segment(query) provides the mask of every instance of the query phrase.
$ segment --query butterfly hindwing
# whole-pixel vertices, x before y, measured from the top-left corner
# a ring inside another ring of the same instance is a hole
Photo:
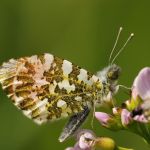
[[[61,59],[50,54],[47,53],[39,56],[35,55],[30,57],[25,57],[18,59],[12,59],[2,65],[0,69],[0,83],[2,84],[2,88],[7,92],[8,97],[12,99],[13,103],[20,109],[21,109],[26,116],[32,119],[39,124],[46,122],[49,120],[60,119],[60,118],[69,116],[75,113],[82,112],[83,108],[93,101],[95,94],[96,89],[100,87],[100,82],[98,82],[98,78],[94,75],[91,74],[84,69],[77,66],[66,60]]]

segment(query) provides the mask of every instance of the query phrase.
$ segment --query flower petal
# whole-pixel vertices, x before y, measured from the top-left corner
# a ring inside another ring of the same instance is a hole
[[[85,129],[82,129],[78,130],[75,136],[77,141],[79,141],[80,138],[83,134],[88,133],[92,135],[94,137],[96,137],[95,133],[91,130]]]
[[[93,146],[93,142],[95,139],[95,138],[91,133],[87,132],[82,135],[81,136],[79,140],[79,147],[84,150],[91,150]]]
[[[73,147],[69,147],[64,150],[74,150],[74,148]]]
[[[146,67],[142,69],[139,73],[135,80],[134,79],[132,94],[135,99],[136,94],[137,95],[138,95],[144,100],[150,99],[150,67]]]
[[[80,149],[79,142],[77,142],[74,147],[73,150],[85,150],[81,148]]]
[[[121,116],[121,121],[124,126],[126,126],[132,121],[131,114],[127,109],[122,109]]]
[[[143,123],[148,123],[148,121],[145,117],[144,115],[136,115],[133,119],[136,121]]]
[[[106,126],[108,122],[108,120],[112,117],[108,114],[103,112],[95,112],[95,116],[99,121],[102,125]]]

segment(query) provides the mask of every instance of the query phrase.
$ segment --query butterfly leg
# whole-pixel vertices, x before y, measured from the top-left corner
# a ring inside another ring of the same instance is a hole
[[[70,118],[68,122],[65,126],[59,138],[59,141],[62,142],[64,141],[69,137],[75,133],[85,120],[87,117],[90,111],[90,109],[86,106],[85,106],[83,111],[75,114],[72,116]]]

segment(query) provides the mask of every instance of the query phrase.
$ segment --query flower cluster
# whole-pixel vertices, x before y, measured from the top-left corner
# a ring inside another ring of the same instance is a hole
[[[137,76],[134,81],[131,90],[131,97],[123,103],[121,107],[116,107],[112,108],[112,114],[108,114],[103,112],[97,112],[96,111],[95,116],[99,121],[101,125],[112,130],[122,130],[120,129],[128,130],[137,134],[141,136],[150,144],[150,69],[149,67],[145,67],[147,68],[142,69]]]

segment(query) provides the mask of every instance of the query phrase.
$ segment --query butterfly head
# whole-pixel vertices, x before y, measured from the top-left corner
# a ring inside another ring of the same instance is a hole
[[[106,71],[106,74],[105,74],[108,81],[109,83],[110,81],[110,84],[117,81],[120,75],[121,69],[120,67],[114,64],[112,65],[107,67],[105,71],[104,72]]]
[[[102,83],[102,91],[101,89],[102,93],[101,91],[102,96],[102,100],[105,100],[103,101],[111,99],[114,94],[118,91],[118,87],[117,83],[121,72],[121,68],[118,66],[114,64],[113,64],[109,66],[103,69],[103,70],[98,72],[97,75]]]

